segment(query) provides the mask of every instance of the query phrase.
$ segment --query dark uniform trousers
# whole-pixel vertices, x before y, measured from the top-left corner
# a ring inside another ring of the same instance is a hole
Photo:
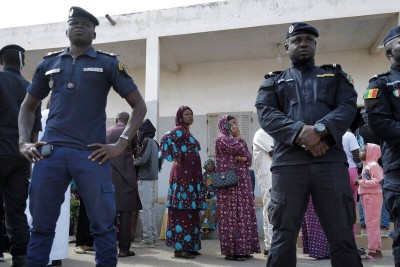
[[[96,267],[115,267],[117,264],[117,250],[116,235],[113,223],[115,215],[115,210],[114,189],[111,178],[111,165],[109,161],[101,165],[97,162],[93,162],[87,158],[93,151],[55,146],[51,156],[36,163],[33,170],[29,192],[30,202],[29,206],[33,219],[30,240],[28,250],[27,265],[30,267],[43,267],[47,266],[49,259],[49,255],[55,234],[56,222],[60,213],[60,207],[64,200],[64,194],[73,176],[79,193],[84,201],[88,217],[90,221],[90,229],[93,234],[94,240],[94,248],[96,252]]]
[[[394,222],[394,230],[390,234],[390,236],[393,240],[392,249],[393,249],[392,253],[394,258],[395,267],[400,267],[400,169],[392,170],[385,173],[383,191],[384,189],[384,198],[385,206],[391,217]]]
[[[273,226],[273,236],[267,264],[268,267],[296,267],[296,255],[297,239],[306,209],[310,193],[312,196],[313,204],[329,243],[332,267],[357,267],[362,266],[357,250],[352,229],[356,219],[355,206],[350,186],[347,166],[343,163],[315,163],[306,165],[278,166],[272,168],[272,188],[270,192],[271,201],[268,207],[269,215],[269,220]]]
[[[27,255],[27,248],[29,240],[29,228],[26,215],[25,216],[26,203],[28,192],[28,188],[30,172],[30,165],[26,160],[0,159],[0,190],[3,195],[6,229],[10,243],[10,254],[13,256]]]

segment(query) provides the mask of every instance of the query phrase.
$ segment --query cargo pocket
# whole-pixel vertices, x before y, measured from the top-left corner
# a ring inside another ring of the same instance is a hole
[[[284,193],[277,192],[272,190],[271,189],[269,193],[270,197],[270,201],[268,207],[268,219],[271,224],[275,227],[279,227],[281,225],[282,221],[283,214],[286,206],[286,197]]]
[[[113,184],[111,183],[104,184],[103,182],[102,187],[102,192],[105,193],[113,193],[115,191],[114,188]]]
[[[355,203],[352,195],[343,194],[343,206],[344,206],[351,225],[354,225],[356,222],[356,218]]]

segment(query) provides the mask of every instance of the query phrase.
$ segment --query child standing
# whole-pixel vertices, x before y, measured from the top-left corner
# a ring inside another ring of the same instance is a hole
[[[208,159],[204,165],[205,172],[203,174],[203,179],[205,187],[205,208],[200,212],[201,222],[201,228],[202,238],[204,239],[208,238],[208,233],[211,231],[216,229],[217,219],[217,197],[216,190],[213,186],[213,176],[215,172],[215,164],[212,159]]]
[[[375,259],[379,259],[383,258],[381,250],[380,217],[383,199],[382,194],[382,187],[380,182],[384,177],[382,168],[378,165],[378,160],[381,156],[380,146],[374,144],[368,143],[362,147],[360,151],[360,158],[363,162],[363,169],[361,175],[361,179],[355,179],[354,184],[359,186],[358,190],[364,210],[364,215],[366,223],[366,228],[368,236],[368,247],[369,253],[367,254]]]

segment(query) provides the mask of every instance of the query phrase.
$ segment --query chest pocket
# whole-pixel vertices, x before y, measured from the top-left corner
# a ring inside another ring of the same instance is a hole
[[[337,80],[334,73],[327,73],[325,74],[318,74],[316,80],[316,84],[317,100],[325,104],[332,110],[335,106],[336,101],[335,98],[337,87]]]
[[[298,95],[297,93],[295,80],[291,78],[287,78],[289,79],[281,79],[277,81],[277,93],[281,110],[284,110],[285,114],[288,115],[293,115],[295,109],[299,102]]]

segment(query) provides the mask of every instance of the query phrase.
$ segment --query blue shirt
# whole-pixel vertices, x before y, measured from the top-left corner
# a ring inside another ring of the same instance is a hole
[[[85,149],[89,143],[106,143],[106,115],[105,110],[108,94],[111,87],[123,98],[138,89],[124,67],[115,56],[100,52],[91,47],[85,53],[74,60],[68,50],[54,53],[46,56],[38,66],[28,90],[31,95],[42,100],[52,91],[51,100],[51,105],[44,135],[41,140],[56,145]]]

